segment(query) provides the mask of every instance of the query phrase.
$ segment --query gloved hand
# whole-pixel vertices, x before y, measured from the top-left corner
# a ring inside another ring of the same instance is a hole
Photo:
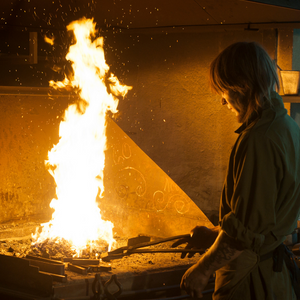
[[[218,235],[219,229],[219,227],[217,227],[210,229],[204,226],[197,226],[190,232],[190,237],[186,238],[180,239],[172,244],[172,247],[176,247],[185,243],[187,243],[185,249],[206,249],[210,247],[214,242]],[[195,253],[190,253],[186,252],[181,254],[181,258],[185,258],[186,257],[187,253],[189,258],[193,257]]]

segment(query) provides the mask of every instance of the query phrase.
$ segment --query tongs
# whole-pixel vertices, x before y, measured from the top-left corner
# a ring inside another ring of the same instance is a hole
[[[135,244],[135,245],[121,247],[114,250],[101,255],[101,259],[104,261],[109,261],[113,259],[116,259],[136,253],[174,253],[178,252],[183,253],[198,253],[202,254],[206,251],[203,249],[177,249],[173,248],[165,249],[137,249],[139,248],[143,248],[163,243],[175,240],[183,239],[187,239],[190,238],[190,234],[185,234],[183,235],[179,235],[153,241]]]

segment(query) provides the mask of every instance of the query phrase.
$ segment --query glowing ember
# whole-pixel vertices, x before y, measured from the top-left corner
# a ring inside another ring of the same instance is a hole
[[[54,38],[52,38],[54,37],[50,38],[46,36],[44,36],[44,40],[45,42],[50,44],[51,45],[55,44],[54,43]]]
[[[108,111],[117,113],[118,100],[117,96],[125,96],[131,87],[120,85],[118,79],[112,75],[108,78],[110,94],[107,90],[105,82],[109,68],[105,61],[102,36],[91,41],[95,34],[95,25],[92,19],[83,19],[69,24],[67,29],[73,31],[76,41],[69,49],[66,59],[71,61],[74,73],[72,79],[65,78],[63,82],[49,82],[54,87],[69,86],[79,88],[81,100],[76,104],[70,105],[65,112],[64,119],[61,123],[59,132],[60,140],[48,154],[48,160],[46,164],[57,185],[56,190],[57,199],[53,199],[50,206],[55,209],[51,221],[43,225],[43,231],[34,235],[34,243],[39,243],[48,238],[53,239],[59,237],[71,241],[75,248],[79,252],[93,241],[105,240],[110,246],[114,241],[112,232],[113,226],[111,222],[102,220],[96,201],[97,196],[102,196],[104,190],[103,183],[103,172],[105,161],[106,135],[106,116]]]

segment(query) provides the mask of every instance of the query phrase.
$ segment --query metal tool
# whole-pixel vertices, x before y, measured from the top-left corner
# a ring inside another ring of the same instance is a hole
[[[206,251],[202,249],[175,249],[171,248],[169,249],[134,249],[134,250],[123,253],[111,254],[110,253],[102,254],[101,257],[102,261],[107,262],[108,262],[115,259],[120,259],[126,256],[128,256],[133,254],[152,253],[197,253],[202,254]]]
[[[134,245],[121,247],[107,253],[103,253],[101,256],[102,261],[108,262],[109,261],[115,259],[119,259],[125,256],[127,256],[136,253],[177,253],[175,252],[182,253],[198,253],[202,254],[206,251],[203,249],[177,249],[173,248],[165,249],[137,249],[139,248],[143,248],[163,243],[179,239],[185,239],[190,237],[190,234],[186,234],[184,235],[180,235],[162,239],[150,242],[141,243]]]
[[[167,238],[161,239],[155,241],[136,244],[137,245],[128,246],[124,246],[116,249],[107,253],[111,254],[116,254],[123,253],[123,254],[129,251],[131,251],[135,249],[140,248],[146,247],[163,243],[178,239],[186,238],[190,237],[190,234],[186,234],[184,235],[180,235]]]

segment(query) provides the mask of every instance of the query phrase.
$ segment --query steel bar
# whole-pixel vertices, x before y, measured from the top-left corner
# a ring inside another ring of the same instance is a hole
[[[37,256],[31,255],[26,255],[26,258],[29,259],[41,261],[50,263],[54,264],[58,264],[59,265],[64,264],[60,261],[58,261],[53,259],[45,258]]]
[[[53,281],[60,282],[64,283],[67,282],[67,276],[65,275],[61,275],[47,272],[39,271],[40,274],[44,274],[48,275],[52,277]]]
[[[68,265],[68,269],[71,271],[84,275],[87,275],[87,268],[76,265],[74,265],[70,263]]]
[[[192,249],[194,250],[188,249],[177,249],[169,248],[167,249],[136,249],[127,252],[128,254],[137,253],[198,253],[203,254],[205,251],[202,249]]]
[[[39,268],[39,270],[45,272],[60,275],[64,275],[65,273],[65,268],[64,264],[54,264],[42,261],[30,259],[28,259],[29,262],[31,266],[35,266]]]

